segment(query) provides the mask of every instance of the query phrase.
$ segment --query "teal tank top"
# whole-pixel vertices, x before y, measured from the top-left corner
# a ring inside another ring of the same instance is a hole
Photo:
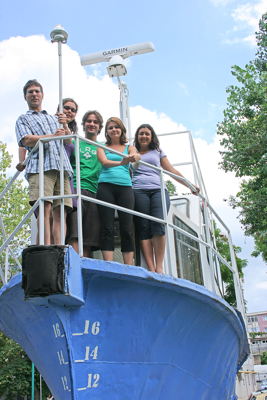
[[[132,183],[129,168],[129,164],[125,165],[107,168],[103,166],[102,167],[99,178],[99,183],[103,182],[108,183],[125,186],[132,186]],[[115,161],[121,161],[123,157],[107,150],[104,150],[106,156],[108,160]],[[128,145],[126,145],[123,154],[128,154]]]

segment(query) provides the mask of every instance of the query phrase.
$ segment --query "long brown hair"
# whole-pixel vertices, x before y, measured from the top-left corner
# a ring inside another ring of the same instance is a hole
[[[140,130],[140,129],[145,128],[149,129],[151,133],[151,141],[149,144],[149,149],[152,150],[158,150],[159,152],[159,146],[160,146],[158,137],[157,136],[153,128],[150,124],[141,124],[137,129],[135,134],[134,145],[139,152],[140,150],[140,145],[138,139],[138,134]]]
[[[107,133],[108,129],[108,125],[111,121],[112,122],[118,125],[122,132],[121,136],[120,137],[120,144],[124,144],[128,142],[128,140],[126,136],[126,129],[123,123],[119,118],[115,117],[111,117],[106,121],[105,128],[105,133],[106,141],[106,145],[110,145],[112,143],[111,140],[111,139]]]

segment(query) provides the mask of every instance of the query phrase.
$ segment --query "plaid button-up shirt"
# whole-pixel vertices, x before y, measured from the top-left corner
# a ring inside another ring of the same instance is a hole
[[[30,135],[47,135],[54,134],[60,126],[56,117],[48,114],[46,111],[37,112],[29,109],[26,114],[21,115],[16,122],[16,132],[18,144],[23,147],[22,141],[25,136]],[[60,140],[53,140],[44,143],[44,171],[53,170],[60,170]],[[25,175],[27,179],[29,173],[39,173],[39,152],[37,151],[31,155],[27,163]],[[63,149],[63,169],[68,172],[71,177],[73,172],[69,159],[64,148]],[[32,147],[24,146],[27,150],[31,151]]]

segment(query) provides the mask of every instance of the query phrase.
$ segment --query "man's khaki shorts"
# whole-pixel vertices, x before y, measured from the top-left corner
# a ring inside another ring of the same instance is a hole
[[[45,172],[44,173],[44,196],[48,197],[60,195],[60,171],[56,170],[50,170]],[[28,178],[29,186],[29,190],[30,204],[33,205],[39,198],[39,176],[38,172],[33,174],[29,174]],[[67,195],[71,194],[70,180],[68,174],[64,170],[64,195]],[[64,199],[64,206],[69,207],[67,208],[72,208],[72,198]],[[60,199],[54,199],[56,200],[50,199],[52,200],[45,200],[52,203],[54,208],[60,205]]]

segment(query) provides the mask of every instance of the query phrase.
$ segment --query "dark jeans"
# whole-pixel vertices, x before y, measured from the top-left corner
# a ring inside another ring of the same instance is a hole
[[[134,194],[131,186],[124,186],[107,183],[98,183],[97,199],[101,200],[127,208],[132,209],[134,208]],[[101,225],[100,232],[100,246],[101,250],[114,251],[114,217],[115,211],[114,209],[99,205],[99,213]],[[121,252],[129,252],[134,251],[134,238],[133,215],[124,212],[118,211],[119,222],[121,241]]]
[[[135,201],[135,210],[154,217],[163,219],[163,213],[161,195],[161,189],[134,189]],[[136,223],[137,233],[139,240],[151,239],[154,236],[160,236],[165,235],[165,227],[164,225],[144,218],[136,217]],[[170,201],[168,191],[165,189],[166,203],[167,210],[169,210],[170,205]]]
[[[84,246],[91,247],[95,250],[99,248],[100,232],[100,222],[97,204],[95,203],[84,200],[82,200],[82,220],[83,242]],[[67,228],[66,243],[70,243],[74,240],[78,240],[78,235],[77,212],[77,208],[74,208],[67,216]],[[95,198],[96,194],[92,192],[85,189],[81,189],[81,194],[86,195],[84,196]],[[77,205],[77,199],[76,202]]]

